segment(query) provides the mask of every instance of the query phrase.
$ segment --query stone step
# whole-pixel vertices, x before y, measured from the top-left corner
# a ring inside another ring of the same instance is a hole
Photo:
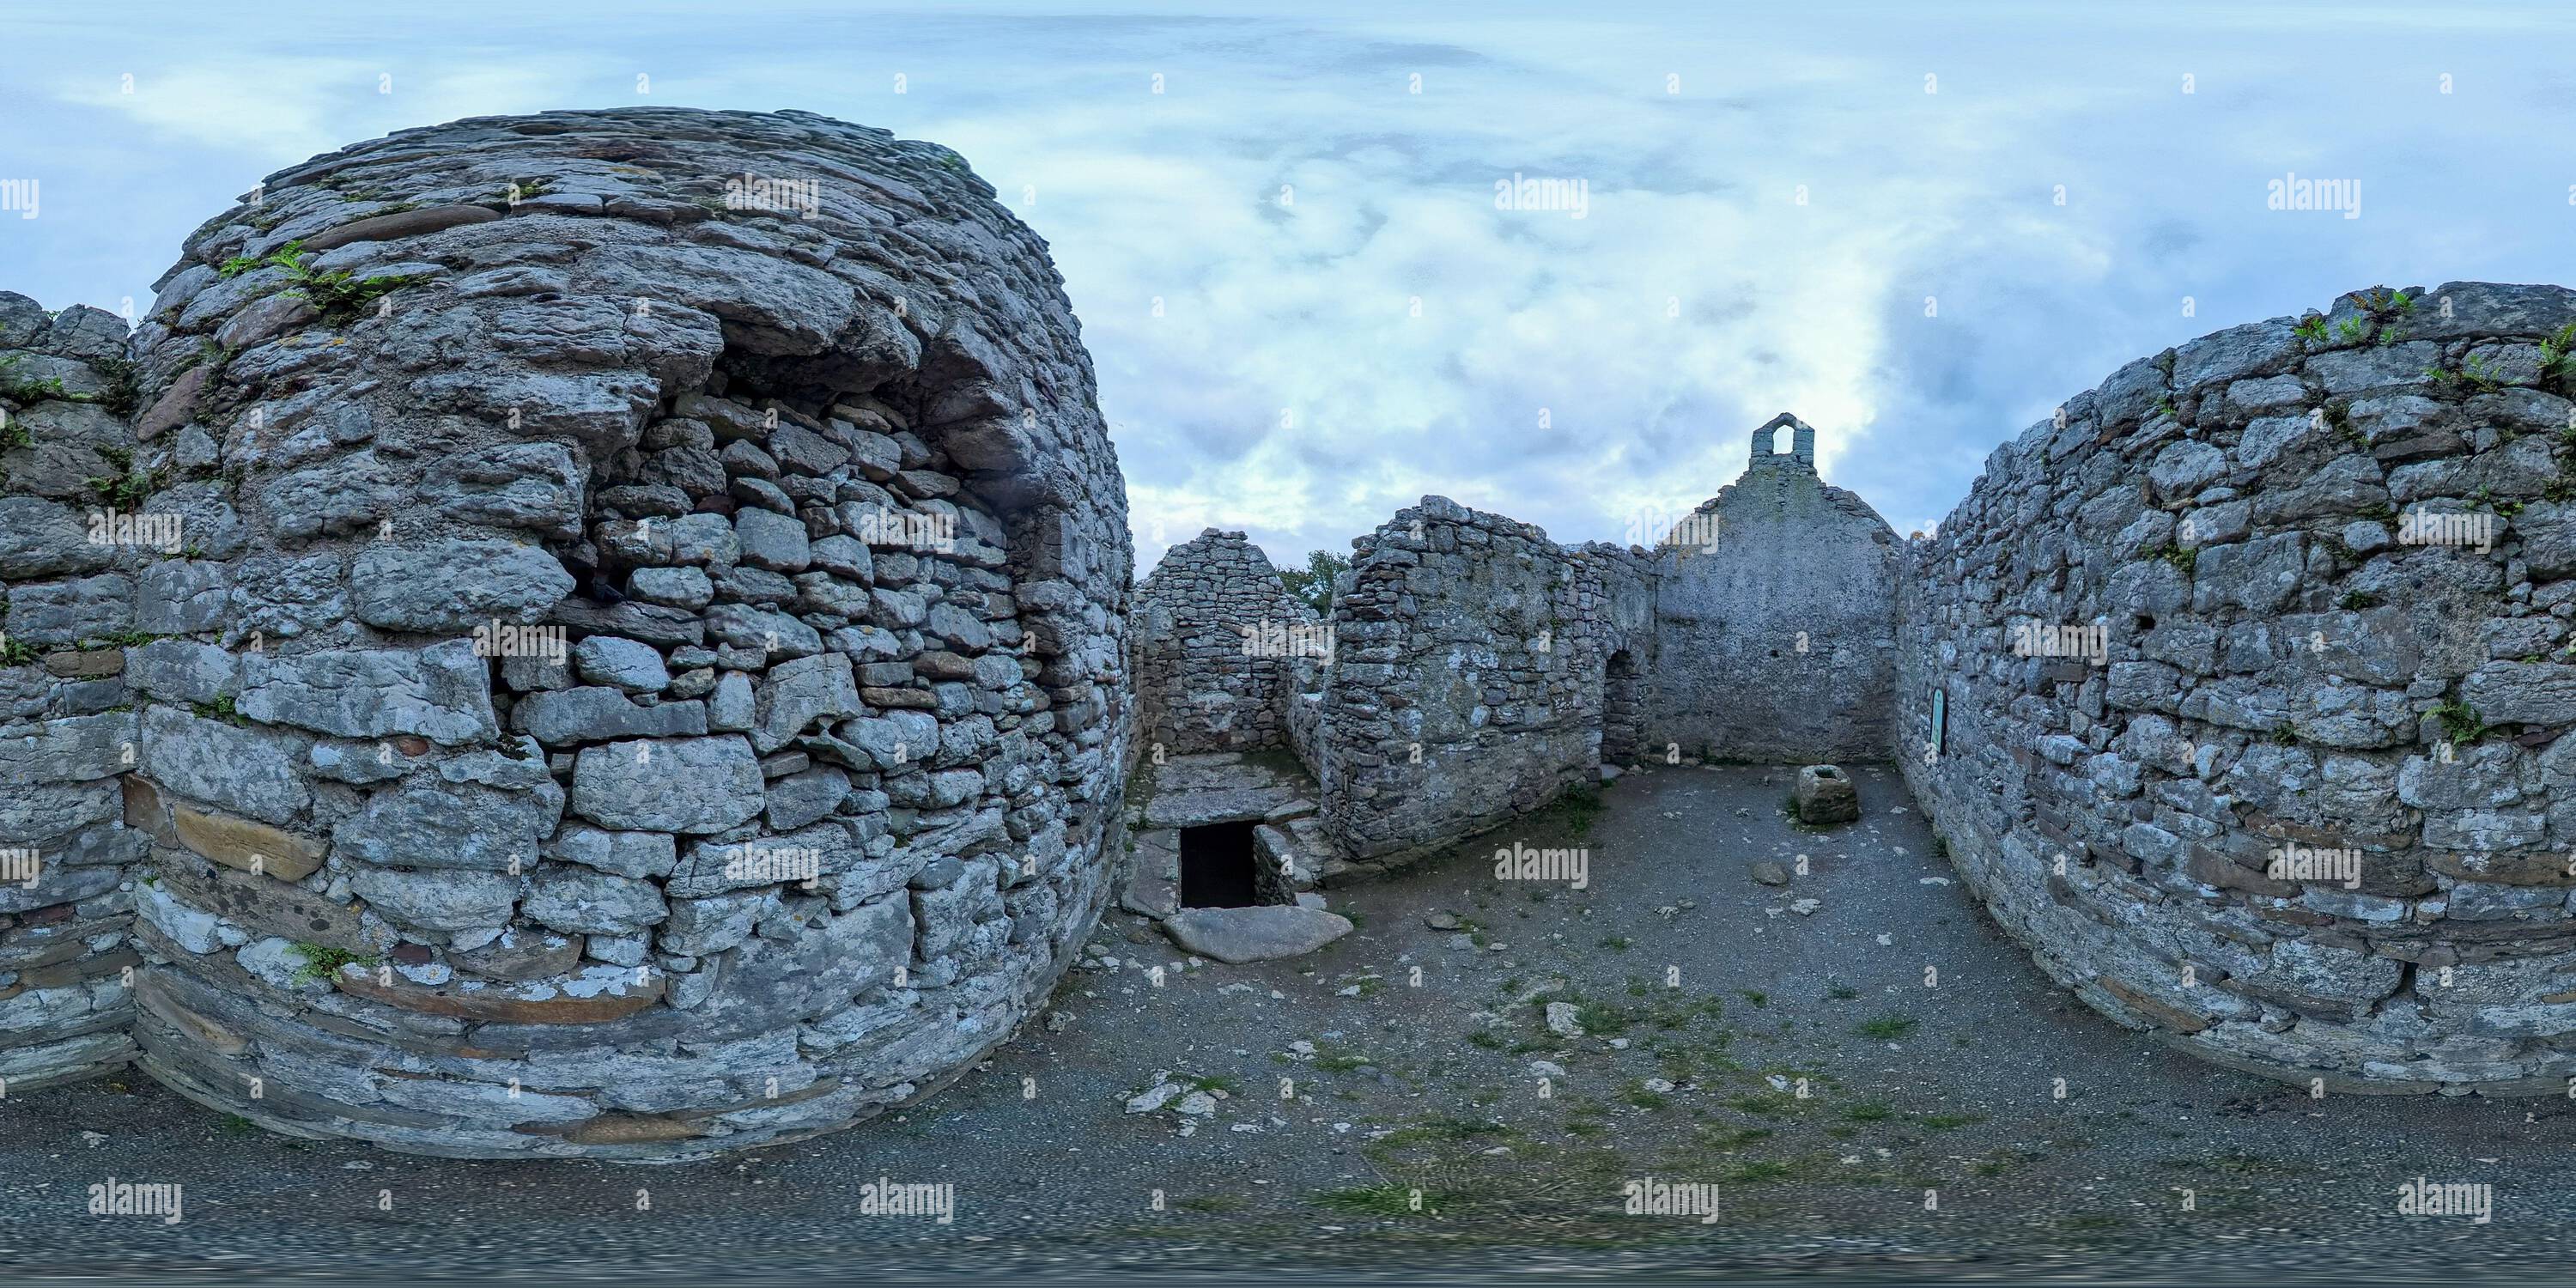
[[[1163,921],[1163,929],[1177,944],[1191,952],[1230,964],[1243,964],[1311,953],[1350,932],[1353,923],[1337,914],[1297,905],[1269,905],[1255,907],[1190,909]]]
[[[1255,829],[1255,841],[1263,862],[1275,865],[1283,858],[1289,861],[1291,885],[1299,892],[1311,890],[1333,873],[1349,869],[1350,865],[1326,833],[1319,815],[1308,814],[1274,825],[1266,824]]]

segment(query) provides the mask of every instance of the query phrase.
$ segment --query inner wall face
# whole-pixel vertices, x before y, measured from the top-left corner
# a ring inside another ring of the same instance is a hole
[[[2050,976],[2104,1013],[2221,1063],[2299,1082],[2360,1091],[2564,1095],[2576,1068],[2576,883],[2566,859],[2576,841],[2569,621],[2576,620],[2576,393],[2542,361],[2576,325],[2576,291],[2456,282],[2424,292],[2355,291],[2322,320],[2250,322],[2131,364],[1994,454],[1967,501],[1906,556],[1898,752],[1916,799],[1941,830],[1964,880]]]
[[[1131,569],[1122,490],[1073,318],[1043,247],[949,151],[817,117],[641,110],[482,120],[396,135],[291,169],[193,236],[140,334],[134,469],[184,498],[183,551],[135,555],[47,596],[110,605],[154,641],[132,651],[134,765],[122,778],[124,828],[139,832],[137,1038],[147,1070],[189,1096],[275,1129],[461,1156],[679,1157],[828,1131],[939,1087],[1008,1035],[1055,980],[1102,907],[1125,749],[1124,599]]]

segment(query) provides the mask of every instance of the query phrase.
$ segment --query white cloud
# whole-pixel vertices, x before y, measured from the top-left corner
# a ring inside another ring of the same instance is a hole
[[[823,2],[745,10],[716,23],[676,9],[576,5],[534,13],[518,29],[308,5],[249,25],[175,7],[117,30],[58,20],[31,28],[24,56],[52,104],[43,145],[160,150],[126,205],[176,237],[208,212],[155,205],[175,185],[243,190],[266,170],[394,128],[478,114],[635,102],[633,74],[654,74],[653,103],[819,110],[957,147],[1052,244],[1085,330],[1128,480],[1143,565],[1203,526],[1245,527],[1285,560],[1345,544],[1428,491],[1546,525],[1560,540],[1619,539],[1636,508],[1692,505],[1737,475],[1751,427],[1786,409],[1820,428],[1823,468],[1907,530],[1946,513],[1994,446],[2128,359],[2239,320],[2297,310],[2369,281],[2563,277],[2564,184],[2533,179],[2529,112],[2565,90],[2538,10],[2492,10],[2450,96],[2434,89],[2460,15],[2372,9],[2363,23],[2283,11],[1871,11],[1867,22],[1674,6],[1621,18],[1502,13],[1465,25],[1329,1],[1103,17],[1036,2],[980,12],[848,12]],[[2261,180],[2291,168],[2364,180],[2365,218],[2304,223],[2260,211]],[[49,299],[113,298],[155,261],[94,285],[51,226],[17,231]],[[1587,216],[1494,210],[1491,183],[1514,173],[1587,181]],[[2355,68],[2367,69],[2368,110],[2341,110]]]

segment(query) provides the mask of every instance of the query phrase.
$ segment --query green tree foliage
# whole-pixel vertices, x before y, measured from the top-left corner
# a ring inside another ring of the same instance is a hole
[[[1309,553],[1306,569],[1282,569],[1278,574],[1290,593],[1316,609],[1318,613],[1330,614],[1334,581],[1337,575],[1349,567],[1348,559],[1328,551],[1317,550]]]

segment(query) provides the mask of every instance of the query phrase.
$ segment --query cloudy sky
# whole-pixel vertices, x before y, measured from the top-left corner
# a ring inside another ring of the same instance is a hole
[[[1052,245],[1088,338],[1126,476],[1142,567],[1207,525],[1246,529],[1282,563],[1347,542],[1429,492],[1540,524],[1559,540],[1627,539],[1637,514],[1688,509],[1740,472],[1751,427],[1786,409],[1819,428],[1825,476],[1866,496],[1901,532],[1939,521],[1995,446],[2129,359],[2234,322],[2326,306],[2341,290],[2465,279],[2576,281],[2576,5],[1892,3],[1586,5],[1335,3],[861,5],[562,1],[418,6],[436,17],[390,17],[350,4],[13,6],[0,16],[0,177],[40,180],[38,218],[0,211],[0,284],[47,303],[144,307],[183,235],[269,171],[358,139],[462,116],[634,103],[820,111],[955,146]],[[2267,184],[2293,175],[2357,181],[2358,213],[2268,210]],[[1498,209],[1495,184],[1515,178],[1580,181],[1576,209]]]

